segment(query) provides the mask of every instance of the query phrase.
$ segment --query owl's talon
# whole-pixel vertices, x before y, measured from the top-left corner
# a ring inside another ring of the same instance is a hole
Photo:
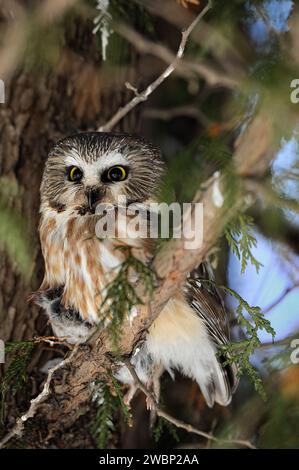
[[[125,405],[129,407],[131,406],[131,402],[137,390],[137,386],[135,384],[131,384],[128,391],[127,391],[126,395],[125,395],[123,400]]]
[[[147,410],[152,411],[154,411],[158,402],[159,398],[159,395],[155,392],[157,392],[155,384],[155,379],[153,378],[147,382],[146,387],[147,389],[150,393],[150,395],[147,395],[146,400],[146,402]]]
[[[149,396],[147,396],[146,399],[146,406],[148,411],[152,411],[155,410],[157,402],[156,401],[153,397]]]

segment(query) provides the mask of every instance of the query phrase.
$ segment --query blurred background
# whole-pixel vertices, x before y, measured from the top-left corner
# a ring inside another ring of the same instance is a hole
[[[163,406],[173,415],[205,431],[226,439],[248,439],[260,448],[299,448],[299,366],[291,360],[292,340],[299,338],[299,133],[299,2],[288,0],[233,0],[229,2],[214,0],[212,7],[193,32],[188,42],[183,61],[146,101],[125,116],[113,130],[133,132],[146,136],[161,148],[168,167],[168,175],[161,193],[163,200],[191,201],[199,187],[217,171],[229,172],[236,144],[256,116],[263,116],[260,127],[251,140],[252,149],[264,146],[273,159],[267,172],[251,181],[255,197],[242,215],[235,235],[239,249],[244,231],[253,237],[247,267],[242,271],[242,260],[223,235],[209,257],[215,268],[218,282],[233,289],[251,305],[259,306],[276,332],[275,341],[264,330],[259,333],[260,344],[250,358],[262,378],[267,397],[266,401],[256,392],[251,380],[244,374],[232,403],[227,409],[217,406],[208,410],[196,384],[178,376],[175,382],[166,374],[162,381]],[[40,182],[47,151],[57,139],[78,131],[98,129],[124,104],[134,97],[133,87],[140,91],[158,77],[173,59],[181,39],[181,32],[207,4],[204,0],[53,0],[34,1],[1,0],[0,5],[0,78],[5,86],[0,105],[0,338],[9,344],[6,365],[2,366],[0,434],[4,435],[38,392],[45,377],[43,367],[50,358],[63,357],[64,350],[41,343],[32,345],[30,341],[36,336],[51,334],[46,318],[25,300],[40,284],[44,272],[37,232]],[[133,426],[128,426],[116,408],[106,446],[118,448],[176,447],[191,448],[220,447],[220,445],[158,421],[155,432],[150,432],[144,397],[141,393],[133,401]],[[97,429],[98,404],[94,401],[86,407],[78,421],[58,435],[49,436],[37,419],[30,423],[22,437],[11,442],[10,447],[95,448],[103,445]],[[245,332],[235,319],[236,299],[229,294],[226,299],[235,341],[244,338]],[[262,126],[270,122],[270,132]]]

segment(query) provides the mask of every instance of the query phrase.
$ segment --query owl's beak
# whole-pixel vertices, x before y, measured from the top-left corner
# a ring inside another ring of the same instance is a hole
[[[99,202],[101,196],[101,192],[99,188],[87,188],[85,192],[87,197],[88,205],[89,210],[92,212],[95,210],[96,203]]]

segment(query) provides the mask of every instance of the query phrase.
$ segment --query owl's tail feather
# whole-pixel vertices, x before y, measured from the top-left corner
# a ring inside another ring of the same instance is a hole
[[[210,381],[207,383],[198,382],[207,404],[209,407],[213,407],[216,402],[222,406],[228,406],[231,401],[232,396],[236,389],[238,384],[237,373],[237,369],[235,365],[228,364],[224,366],[222,365],[226,359],[222,358],[219,363],[216,359],[214,366],[210,370]]]
[[[230,403],[232,396],[236,389],[239,381],[237,373],[237,367],[235,363],[227,364],[229,357],[218,355],[222,347],[228,344],[230,337],[229,319],[222,296],[215,283],[212,268],[206,263],[202,263],[190,276],[187,283],[186,298],[189,304],[200,320],[208,336],[214,351],[214,361],[207,361],[203,359],[200,367],[209,369],[209,382],[205,382],[197,380],[209,406],[213,406],[214,401],[225,407]]]

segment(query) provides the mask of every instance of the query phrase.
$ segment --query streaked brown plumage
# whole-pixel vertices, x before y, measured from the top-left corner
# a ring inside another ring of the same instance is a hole
[[[55,333],[60,336],[67,336],[70,342],[83,341],[89,335],[92,328],[99,320],[99,311],[107,285],[117,273],[117,269],[127,256],[125,251],[116,249],[117,245],[122,244],[131,247],[134,256],[146,262],[152,257],[151,244],[145,239],[124,236],[122,225],[117,226],[117,239],[99,239],[96,235],[95,226],[99,217],[93,213],[98,202],[117,205],[119,196],[125,196],[128,203],[137,203],[145,208],[153,196],[164,172],[159,150],[141,138],[125,134],[81,133],[58,142],[52,150],[46,163],[41,189],[41,211],[40,234],[42,249],[45,261],[45,276],[36,301],[44,307],[50,318]],[[196,380],[200,386],[208,405],[212,406],[216,402],[227,406],[237,383],[235,366],[223,366],[216,356],[219,345],[227,343],[229,336],[226,313],[220,296],[215,288],[207,289],[195,280],[199,273],[193,273],[185,288],[169,301],[150,328],[147,339],[136,348],[131,360],[141,380],[147,383],[153,383],[165,368],[172,374],[175,369]],[[124,383],[132,383],[132,378],[124,365],[116,375]],[[205,265],[200,265],[201,276],[210,278],[211,274]],[[113,182],[106,177],[114,170]]]

